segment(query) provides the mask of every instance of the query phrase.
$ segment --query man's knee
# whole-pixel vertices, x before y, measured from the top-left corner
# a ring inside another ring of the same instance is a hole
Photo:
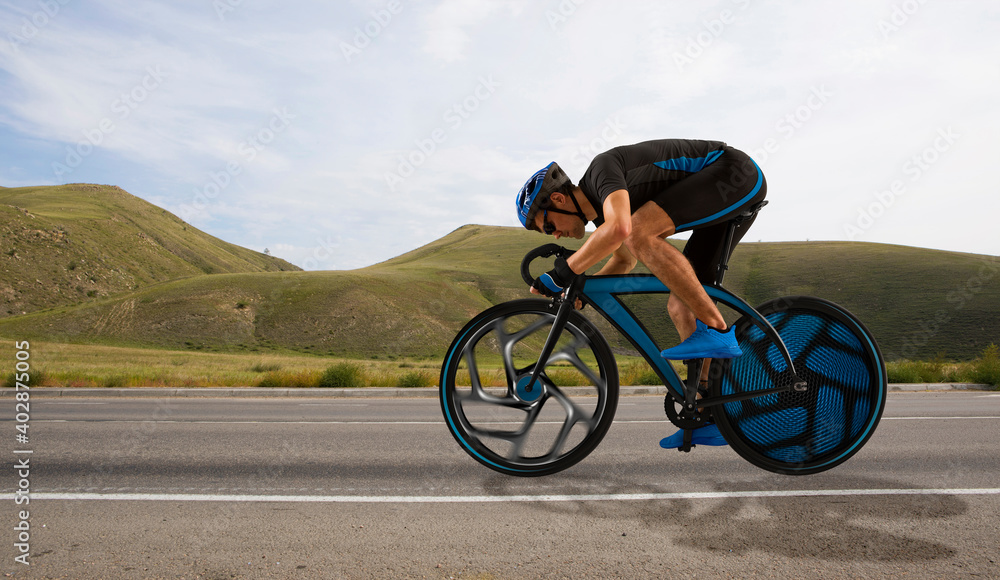
[[[659,247],[663,240],[674,232],[674,226],[673,222],[666,213],[652,202],[649,202],[633,215],[632,224],[632,229],[628,238],[624,242],[627,248],[635,255],[639,255],[653,248]]]
[[[629,251],[635,256],[637,257],[643,254],[649,246],[649,240],[642,232],[637,229],[633,228],[628,237],[625,239],[624,244]]]

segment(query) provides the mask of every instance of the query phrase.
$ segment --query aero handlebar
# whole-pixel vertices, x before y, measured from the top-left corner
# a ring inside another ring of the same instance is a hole
[[[556,256],[566,258],[575,252],[554,243],[549,243],[534,249],[528,252],[523,259],[521,265],[521,275],[523,280],[530,286],[536,281],[531,275],[529,269],[531,262],[538,258],[547,258],[552,256]]]

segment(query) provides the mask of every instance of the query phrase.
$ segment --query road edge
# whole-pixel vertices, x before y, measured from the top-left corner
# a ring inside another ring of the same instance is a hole
[[[439,393],[438,387],[410,388],[376,387],[343,389],[309,388],[217,387],[213,388],[173,388],[161,387],[93,388],[35,387],[31,389],[32,397],[57,398],[208,398],[405,398],[436,398]],[[961,383],[919,384],[889,384],[889,392],[942,392],[965,391],[993,391],[992,385]],[[624,386],[619,388],[621,396],[648,395],[666,395],[665,386]],[[0,398],[12,398],[17,390],[13,388],[0,388]],[[573,386],[567,390],[576,390]]]

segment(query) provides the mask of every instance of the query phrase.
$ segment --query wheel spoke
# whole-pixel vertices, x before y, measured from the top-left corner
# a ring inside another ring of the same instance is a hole
[[[608,388],[614,388],[610,396],[617,397],[617,374],[613,356],[603,339],[589,321],[573,312],[557,338],[551,334],[556,316],[538,300],[515,305],[498,305],[492,314],[481,315],[478,322],[463,332],[463,342],[457,343],[443,380],[444,409],[451,429],[465,450],[486,466],[513,475],[538,475],[558,471],[576,463],[591,451],[609,427],[616,405],[609,403]],[[578,377],[582,383],[597,389],[600,397],[596,412],[591,402],[573,401],[574,394],[561,390],[553,384],[553,367]],[[557,343],[556,350],[539,362],[542,344]],[[455,384],[456,374],[468,370],[469,382],[460,386]],[[504,386],[495,383],[498,367],[502,368]],[[528,378],[538,372],[536,383],[529,387]]]
[[[505,370],[509,390],[513,388],[514,383],[516,382],[519,371],[514,365],[514,357],[513,352],[517,343],[532,335],[543,327],[550,323],[553,317],[549,316],[539,316],[538,320],[517,332],[509,335],[503,331],[503,323],[507,320],[503,319],[498,321],[494,328],[499,342]]]
[[[479,402],[517,408],[521,407],[520,402],[510,395],[510,388],[508,385],[507,396],[503,397],[498,397],[488,393],[482,383],[477,364],[475,354],[475,344],[469,344],[464,350],[463,355],[467,363],[470,376],[471,389],[467,395],[459,396],[458,400],[463,403],[470,402]]]

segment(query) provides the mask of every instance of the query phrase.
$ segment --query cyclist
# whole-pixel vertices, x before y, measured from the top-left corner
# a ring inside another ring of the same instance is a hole
[[[592,221],[597,227],[580,249],[567,259],[557,258],[554,269],[540,276],[530,291],[554,297],[589,268],[611,255],[596,275],[618,275],[630,272],[639,260],[671,290],[667,311],[683,342],[660,353],[668,360],[705,359],[701,380],[707,384],[708,361],[712,358],[732,358],[742,354],[734,333],[701,285],[715,283],[729,221],[748,207],[764,199],[767,186],[760,168],[748,155],[719,141],[664,139],[617,147],[596,156],[576,186],[554,161],[534,174],[518,192],[516,202],[519,220],[525,228],[558,237],[583,238],[585,225]],[[695,430],[691,441],[696,444],[726,445],[716,426],[711,424]],[[694,230],[682,253],[665,241],[669,235]],[[677,448],[683,444],[683,430],[660,441],[663,448]],[[754,219],[739,223],[734,233],[731,249],[739,242]]]

